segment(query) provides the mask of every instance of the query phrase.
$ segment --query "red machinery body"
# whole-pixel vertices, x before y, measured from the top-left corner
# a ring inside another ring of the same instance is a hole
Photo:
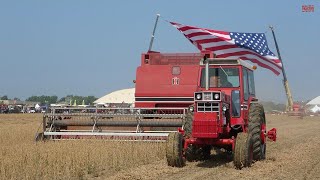
[[[199,60],[206,54],[210,57],[214,56],[208,52],[196,53],[189,53],[181,54],[175,53],[169,54],[165,54],[157,52],[151,52],[141,55],[141,66],[138,67],[136,72],[135,101],[135,107],[187,107],[193,103],[193,94],[197,91],[199,76]]]
[[[292,116],[297,117],[301,119],[303,119],[303,118],[305,115],[305,111],[302,105],[298,104],[299,103],[294,103],[292,109],[292,111],[287,112],[288,116]]]
[[[157,52],[150,52],[141,55],[141,65],[137,69],[136,77],[135,102],[135,107],[187,107],[191,106],[195,109],[193,113],[192,130],[192,135],[185,140],[185,148],[190,144],[208,144],[226,147],[233,148],[234,144],[234,138],[238,132],[247,132],[248,118],[248,114],[251,103],[256,102],[253,78],[253,73],[254,67],[245,63],[239,64],[240,60],[234,60],[226,61],[223,59],[217,60],[222,63],[214,63],[210,64],[210,68],[233,69],[238,72],[238,85],[231,87],[211,87],[207,89],[202,85],[203,72],[205,68],[204,64],[199,63],[205,58],[214,58],[214,53],[205,51],[200,53],[191,53],[179,54],[175,53],[169,54],[164,54]],[[221,99],[214,101],[203,100],[197,101],[195,95],[196,92],[220,93]],[[234,115],[231,112],[236,108],[232,101],[234,91],[238,92],[237,107],[238,114]],[[199,105],[203,105],[205,109],[207,103],[211,107],[216,105],[216,109],[204,110],[200,112]],[[263,139],[267,135],[265,123],[261,132]],[[223,111],[224,105],[228,108],[227,112]],[[184,129],[180,132],[184,133]]]

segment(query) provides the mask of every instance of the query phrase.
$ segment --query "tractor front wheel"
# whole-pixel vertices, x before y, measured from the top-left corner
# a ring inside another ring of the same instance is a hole
[[[256,161],[265,159],[266,147],[266,142],[262,140],[262,136],[265,136],[266,130],[265,131],[266,123],[264,109],[262,105],[258,103],[253,103],[250,105],[249,114],[249,119],[248,130],[251,136],[252,136],[253,146],[253,160]]]
[[[185,166],[185,158],[183,155],[183,135],[177,132],[173,132],[169,134],[168,137],[166,145],[166,156],[168,165],[174,167],[181,167]]]
[[[192,133],[192,128],[193,116],[191,112],[188,112],[186,115],[185,122],[184,120],[184,125],[183,127],[185,132],[184,133],[185,137],[191,137]]]
[[[253,143],[251,135],[241,132],[240,134],[239,132],[236,138],[234,153],[234,164],[237,169],[241,169],[244,167],[250,167],[252,163],[253,159]]]

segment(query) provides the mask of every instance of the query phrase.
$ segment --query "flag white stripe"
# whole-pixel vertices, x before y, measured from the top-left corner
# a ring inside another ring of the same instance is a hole
[[[234,42],[234,40],[229,40],[231,41],[223,41],[217,42],[205,43],[199,44],[204,48],[210,48],[226,45],[232,45],[236,44]]]
[[[282,72],[282,69],[280,67],[273,65],[275,64],[269,63],[266,61],[257,56],[249,54],[247,54],[242,56],[245,57],[249,59],[255,59],[260,62],[260,63],[268,66],[276,71],[280,73]],[[226,57],[229,58],[239,58],[239,56],[228,56],[230,57]],[[245,58],[244,60],[246,60]],[[252,63],[254,63],[253,61]]]
[[[181,30],[178,30],[183,33],[188,39],[192,41],[194,45],[203,50],[216,49],[222,49],[220,50],[213,50],[213,54],[214,53],[219,56],[220,55],[224,57],[230,53],[234,53],[227,58],[240,58],[238,57],[248,58],[246,60],[259,62],[260,66],[267,66],[263,68],[271,69],[274,73],[278,72],[280,74],[282,71],[282,64],[276,56],[272,56],[268,55],[264,56],[252,50],[246,48],[242,48],[235,44],[235,40],[233,40],[227,32],[213,30],[191,26],[189,26],[178,24],[180,25],[173,25],[177,28]],[[228,45],[235,45],[233,46],[226,46]],[[211,42],[215,40],[217,42]],[[187,37],[192,36],[194,37]]]
[[[211,34],[206,36],[213,38],[218,37],[226,39],[231,39],[230,36],[231,35],[227,35],[216,33],[211,32],[207,31],[200,31],[203,32]],[[186,34],[183,32],[185,35],[188,35],[192,33]],[[202,36],[204,35],[200,35],[198,36]]]
[[[248,51],[253,53],[257,53],[251,50],[240,48],[227,48],[229,49],[219,50],[215,51],[215,54],[219,55],[231,53],[235,53],[243,51]],[[275,64],[277,63],[273,63],[272,60],[267,60],[267,61],[263,59],[262,59],[257,55],[249,54],[251,55],[261,59],[261,60],[269,63],[273,65],[273,66],[277,66]]]
[[[213,36],[222,37],[220,38],[230,39],[230,35],[228,35],[212,32],[208,31],[204,29],[190,29],[188,30],[183,31],[182,30],[183,34],[188,35],[193,33],[202,32],[208,33],[212,35],[211,37]]]
[[[187,35],[194,33],[203,32],[211,34],[211,33],[205,30],[201,29],[191,29],[183,31],[184,34]]]
[[[174,24],[173,26],[177,28],[177,29],[182,27],[186,27],[184,25],[180,25]]]
[[[218,37],[210,35],[198,35],[200,36],[195,36],[188,39],[191,39],[193,41],[201,40],[210,39],[217,39]]]
[[[267,61],[263,59],[261,59],[258,55],[248,54],[243,54],[245,55],[241,55],[249,58],[250,58],[259,60],[260,62],[269,66],[273,68],[274,69],[278,70],[280,69],[281,71],[281,68],[277,66],[273,63],[271,61]],[[242,48],[229,48],[231,49],[227,49],[215,51],[215,54],[220,55],[224,54],[240,52],[240,51],[244,51],[244,49]],[[228,58],[232,57],[235,58],[239,57],[239,55],[235,56],[228,56]],[[250,50],[249,50],[245,50],[247,51],[254,52]]]
[[[271,59],[278,60],[278,58],[274,56],[269,55],[265,55],[267,56],[263,56],[267,58],[267,59]]]

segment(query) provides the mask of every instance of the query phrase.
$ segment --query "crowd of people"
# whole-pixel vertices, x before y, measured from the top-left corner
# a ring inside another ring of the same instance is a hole
[[[12,105],[0,104],[0,114],[17,113],[45,113],[48,108],[45,106],[39,106],[38,104],[34,106],[26,105]]]

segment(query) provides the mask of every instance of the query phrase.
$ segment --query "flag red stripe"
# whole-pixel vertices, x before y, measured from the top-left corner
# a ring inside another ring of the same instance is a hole
[[[257,59],[253,58],[249,58],[245,56],[241,56],[237,57],[239,58],[246,61],[247,60],[251,61],[252,62],[257,64],[258,66],[269,69],[270,70],[277,75],[281,74],[279,72],[279,71],[268,65],[263,63]],[[222,57],[218,55],[217,58],[224,58],[226,57]]]
[[[240,58],[244,60],[248,60],[252,62],[257,64],[257,65],[270,70],[277,75],[281,74],[282,69],[281,65],[281,61],[274,56],[262,56],[254,51],[246,48],[240,47],[234,43],[231,39],[229,32],[224,31],[216,30],[201,28],[193,26],[188,26],[173,22],[169,22],[175,26],[181,32],[183,33],[185,37],[189,39],[194,45],[196,45],[199,50],[207,50],[211,51],[216,54],[220,58],[233,57]],[[233,50],[235,52],[229,52]],[[271,58],[273,57],[276,59]]]
[[[257,64],[257,65],[270,70],[276,74],[277,75],[279,75],[281,71],[281,68],[277,66],[272,66],[269,64],[273,64],[272,63],[264,61],[259,57],[255,58],[249,57],[245,55],[241,56],[236,56],[236,57],[241,59],[244,60],[248,60],[252,62]],[[228,58],[226,57],[222,57],[218,55],[217,56],[217,57],[222,58]],[[230,57],[235,57],[233,56],[227,56]]]
[[[276,63],[280,63],[282,62],[278,59],[274,59],[276,60],[271,60],[274,61]]]
[[[196,33],[191,33],[187,35],[185,35],[189,38],[196,37],[197,36],[208,35],[212,35],[210,33],[206,32],[194,32]]]
[[[200,44],[203,44],[216,42],[220,42],[225,41],[225,39],[219,38],[212,38],[210,39],[195,40],[197,41],[194,41]]]
[[[255,63],[260,66],[262,67],[270,70],[277,75],[278,75],[281,73],[277,70],[276,70],[273,68],[265,64],[260,62],[259,60],[251,58],[248,58],[244,56],[242,56],[238,58],[245,60],[249,60],[254,63]]]
[[[281,68],[282,67],[277,64],[276,63],[274,60],[270,60],[266,58],[265,58],[262,56],[256,54],[256,53],[248,51],[237,51],[239,52],[227,53],[219,55],[222,58],[224,58],[232,56],[241,56],[245,55],[250,54],[257,56],[261,59],[265,61],[273,64],[281,69]]]
[[[224,31],[214,30],[202,28],[200,28],[192,26],[185,26],[177,28],[179,31],[185,31],[189,30],[196,29],[204,31],[208,31],[208,32],[220,34],[225,35],[229,35],[229,33]],[[179,25],[181,25],[180,23]]]
[[[229,35],[229,32],[221,31],[217,30],[205,29],[210,32],[226,35]]]
[[[221,34],[225,35],[229,35],[229,32],[219,30],[215,30],[203,28],[196,27],[194,26],[190,26],[184,25],[174,22],[169,22],[173,25],[181,26],[183,27],[177,27],[177,29],[181,31],[185,31],[193,29],[200,29],[205,31],[209,31],[209,32]]]
[[[237,48],[239,47],[233,44],[229,44],[231,45],[225,45],[213,47],[207,47],[206,50],[213,51],[224,50],[233,48]]]

